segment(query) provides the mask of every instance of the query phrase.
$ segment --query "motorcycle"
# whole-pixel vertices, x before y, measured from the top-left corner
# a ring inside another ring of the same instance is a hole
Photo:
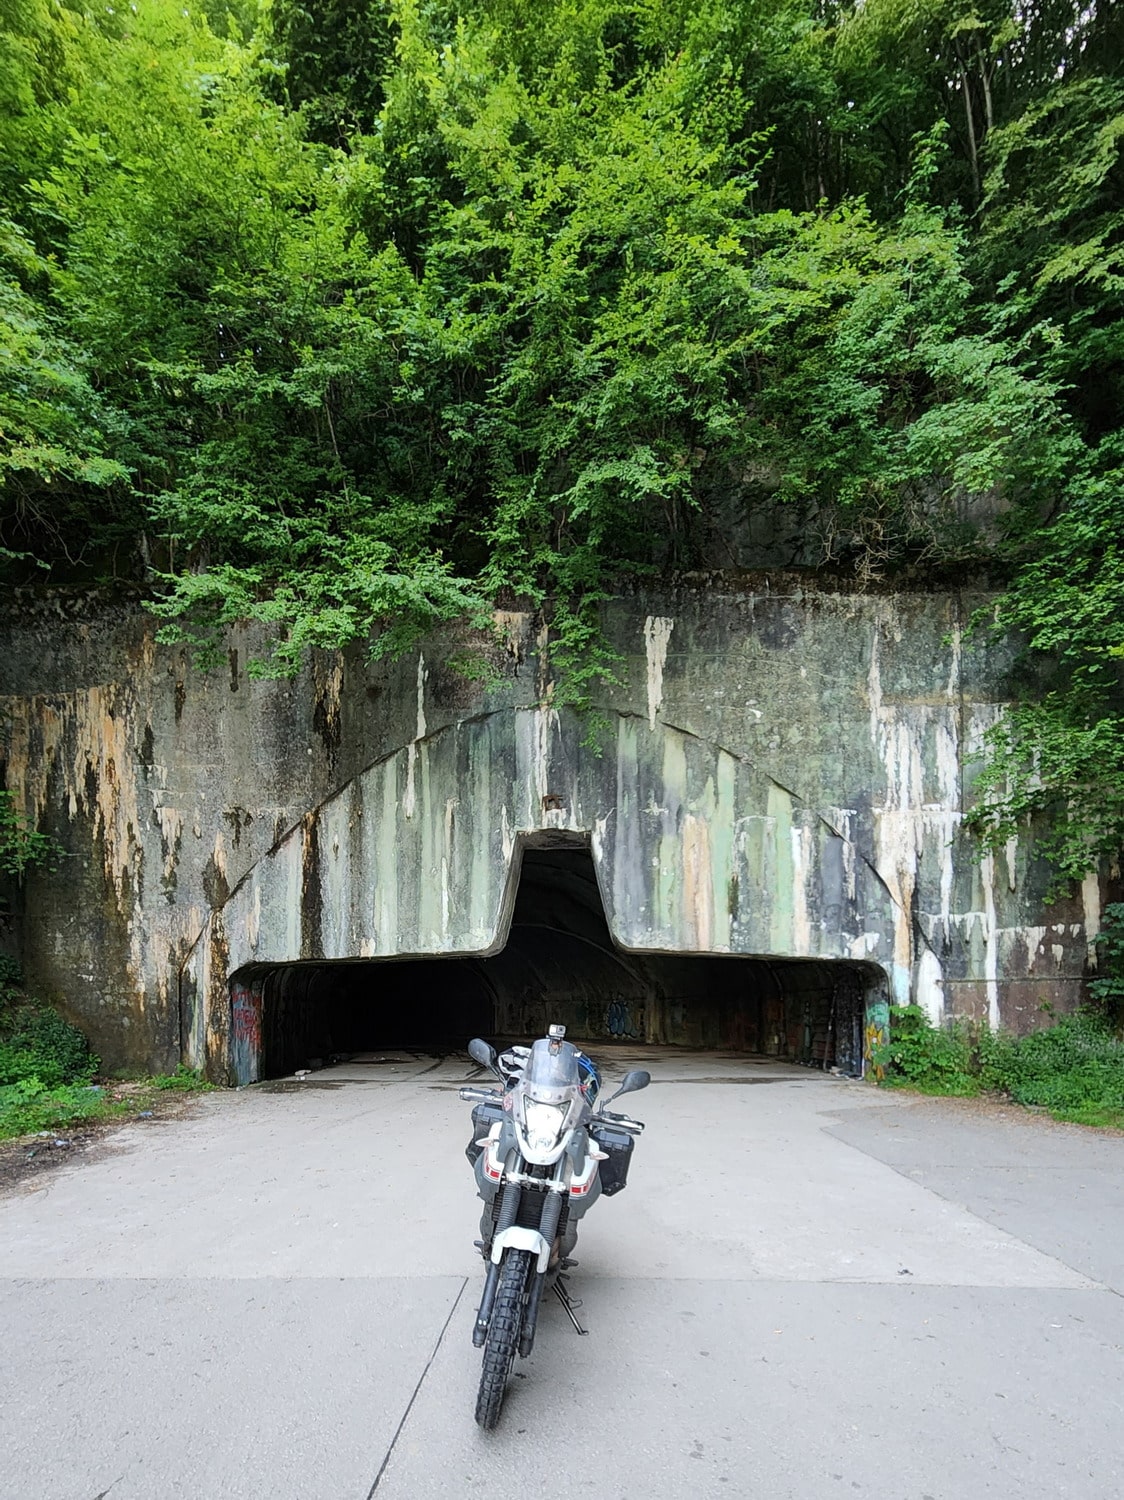
[[[467,1046],[470,1058],[496,1075],[500,1088],[462,1087],[459,1097],[473,1104],[473,1137],[465,1151],[475,1170],[478,1194],[484,1202],[478,1246],[488,1268],[473,1331],[473,1346],[484,1349],[475,1416],[485,1430],[496,1427],[516,1353],[525,1359],[532,1351],[543,1294],[552,1289],[579,1335],[585,1336],[563,1273],[572,1266],[578,1224],[599,1196],[613,1196],[625,1187],[635,1138],[644,1130],[643,1123],[604,1107],[622,1095],[648,1086],[651,1074],[641,1068],[627,1073],[616,1093],[594,1110],[601,1079],[593,1063],[565,1038],[565,1027],[555,1024],[529,1048],[513,1048],[501,1058],[487,1042],[476,1038]]]

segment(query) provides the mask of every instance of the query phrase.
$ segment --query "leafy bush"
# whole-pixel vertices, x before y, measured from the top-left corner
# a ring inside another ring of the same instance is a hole
[[[17,1084],[35,1079],[46,1088],[77,1082],[89,1082],[97,1068],[97,1060],[83,1034],[50,1009],[24,1005],[9,1014],[0,1045],[0,1084]]]
[[[981,1081],[985,1087],[1003,1091],[1018,1103],[1046,1108],[1058,1118],[1094,1123],[1112,1123],[1115,1112],[1124,1116],[1124,1046],[1104,1016],[1084,1010],[1039,1033],[1021,1038],[1002,1035],[981,1038]]]
[[[957,1096],[972,1095],[980,1090],[972,1039],[967,1023],[955,1022],[935,1028],[918,1005],[901,1006],[890,1008],[890,1041],[879,1049],[874,1061],[886,1070],[885,1082],[890,1086],[909,1086],[927,1093]]]
[[[12,1003],[18,999],[23,981],[22,971],[14,958],[6,954],[0,954],[0,1015]]]
[[[19,879],[31,868],[38,866],[50,866],[59,852],[56,841],[35,829],[18,808],[13,793],[7,789],[0,789],[0,873]],[[3,974],[0,968],[0,985],[3,981]],[[7,958],[0,963],[12,963]]]
[[[38,1083],[40,1088],[51,1089],[67,1084],[90,1082],[99,1064],[84,1035],[50,1008],[29,1001],[23,991],[21,970],[12,958],[4,956],[0,958],[0,1086]]]

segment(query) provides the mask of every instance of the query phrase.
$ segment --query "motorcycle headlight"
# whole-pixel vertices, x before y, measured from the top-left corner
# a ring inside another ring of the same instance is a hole
[[[550,1149],[555,1145],[562,1134],[569,1111],[567,1107],[560,1107],[548,1104],[524,1100],[524,1121],[527,1140],[532,1149]]]

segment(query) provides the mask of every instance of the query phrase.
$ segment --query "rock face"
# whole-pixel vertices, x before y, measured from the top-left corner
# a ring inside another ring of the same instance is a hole
[[[554,708],[548,641],[532,614],[497,614],[497,637],[478,644],[488,673],[473,681],[449,665],[465,643],[434,640],[393,666],[324,652],[292,684],[255,680],[246,673],[257,643],[250,632],[232,638],[225,671],[202,676],[180,650],[155,646],[151,622],[137,611],[9,620],[1,666],[6,781],[65,852],[57,871],[28,877],[14,921],[29,979],[84,1026],[107,1066],[205,1066],[214,1077],[249,1080],[263,1071],[263,1005],[294,1008],[342,960],[471,955],[498,1026],[528,1019],[531,981],[488,978],[487,957],[505,949],[526,851],[587,848],[611,941],[635,993],[658,991],[658,955],[748,956],[811,961],[793,995],[812,973],[846,975],[864,991],[867,1029],[880,1027],[888,998],[1027,1029],[1046,1000],[1061,1010],[1076,1005],[1100,914],[1100,888],[1090,879],[1079,902],[1044,905],[1047,875],[1024,840],[983,861],[960,831],[972,761],[1005,696],[1002,654],[962,642],[963,624],[986,599],[947,593],[878,596],[811,591],[775,578],[755,590],[720,581],[619,599],[606,609],[606,634],[619,652],[618,683],[601,691],[592,717]],[[563,931],[567,874],[552,888],[539,855],[537,923]],[[685,1041],[698,1033],[653,1002],[643,1029],[616,1033]],[[790,1018],[773,1050],[794,1052]],[[570,922],[569,940],[596,943]],[[761,1017],[748,1044],[766,1044]]]

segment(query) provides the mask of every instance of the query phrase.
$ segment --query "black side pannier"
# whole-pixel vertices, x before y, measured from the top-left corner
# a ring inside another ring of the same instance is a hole
[[[630,1133],[607,1121],[596,1121],[591,1123],[590,1134],[600,1150],[606,1152],[608,1159],[600,1162],[601,1193],[610,1197],[625,1188],[635,1140]]]
[[[474,1167],[484,1148],[475,1143],[490,1134],[493,1124],[504,1119],[505,1113],[501,1103],[481,1102],[474,1106],[472,1113],[472,1136],[464,1152],[468,1160]]]

